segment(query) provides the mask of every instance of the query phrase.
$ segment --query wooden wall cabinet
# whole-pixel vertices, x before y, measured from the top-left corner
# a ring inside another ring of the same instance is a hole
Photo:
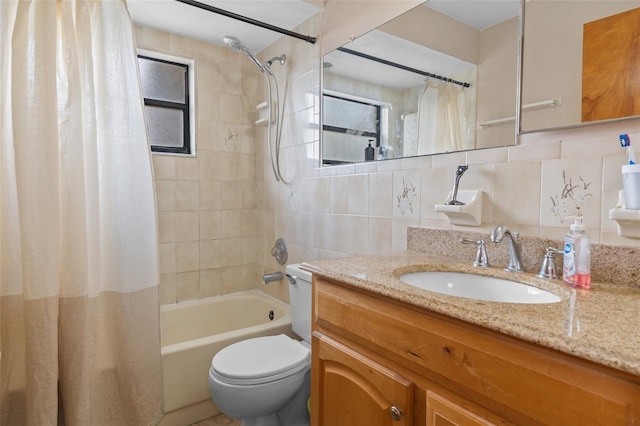
[[[312,379],[311,426],[420,426],[535,425],[546,424],[569,425],[617,425],[640,424],[640,377],[632,375],[409,305],[362,291],[341,283],[314,277],[313,306]]]
[[[582,97],[582,121],[586,122],[635,116],[640,114],[640,86],[637,76],[640,71],[639,45],[637,41],[640,34],[640,7],[584,24],[583,33]]]

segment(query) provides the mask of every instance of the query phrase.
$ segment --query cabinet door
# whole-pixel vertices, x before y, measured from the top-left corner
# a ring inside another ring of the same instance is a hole
[[[316,332],[313,337],[312,349],[313,353],[312,406],[311,405],[312,425],[317,426],[412,426],[412,416],[413,386],[412,382],[376,362],[328,337]]]
[[[427,426],[492,426],[496,424],[489,421],[475,413],[465,408],[451,400],[431,391],[427,391]]]

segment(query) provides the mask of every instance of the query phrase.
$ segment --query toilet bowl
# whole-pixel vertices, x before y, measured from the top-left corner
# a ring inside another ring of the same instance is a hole
[[[220,351],[213,359],[209,374],[209,386],[213,399],[220,410],[228,416],[245,420],[242,425],[278,426],[277,414],[293,397],[301,388],[306,376],[310,369],[310,352],[308,347],[285,335],[254,338],[239,342]]]
[[[285,335],[257,337],[238,342],[219,351],[212,359],[208,380],[212,399],[221,411],[230,417],[242,419],[242,426],[308,426],[309,420],[306,403],[310,392],[310,341],[311,325],[311,277],[309,273],[300,269],[298,265],[288,265],[287,272],[292,278],[290,282],[290,297],[292,305],[292,329],[304,339],[299,341]]]

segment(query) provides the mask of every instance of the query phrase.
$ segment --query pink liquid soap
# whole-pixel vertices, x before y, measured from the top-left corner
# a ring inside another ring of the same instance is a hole
[[[586,289],[590,289],[591,287],[591,275],[589,274],[575,274],[573,278],[574,278],[573,282],[571,285],[577,288]]]

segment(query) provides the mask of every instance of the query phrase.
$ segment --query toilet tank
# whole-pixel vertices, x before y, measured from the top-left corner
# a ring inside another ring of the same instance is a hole
[[[295,284],[289,279],[290,307],[292,319],[292,326],[293,332],[307,342],[311,344],[311,321],[312,287],[311,283],[312,279],[311,273],[300,268],[300,264],[292,264],[286,266],[286,273],[295,278]]]

